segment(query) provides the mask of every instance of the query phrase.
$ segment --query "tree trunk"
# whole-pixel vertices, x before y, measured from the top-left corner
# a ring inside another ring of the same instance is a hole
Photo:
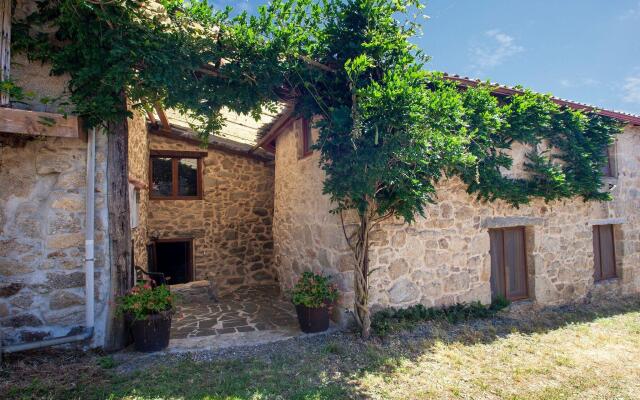
[[[356,320],[361,330],[361,334],[363,338],[369,338],[371,323],[368,301],[369,301],[369,236],[371,220],[368,212],[359,215],[359,223],[357,235],[357,240],[354,247],[355,265],[354,276],[355,302],[354,307]]]
[[[124,322],[124,318],[116,314],[115,305],[116,298],[124,294],[131,288],[133,281],[133,272],[131,268],[131,237],[128,195],[128,127],[126,117],[116,122],[108,123],[107,171],[108,196],[107,201],[109,220],[110,254],[110,279],[111,285],[108,317],[105,344],[105,349],[111,351],[121,349],[127,344],[128,338]],[[121,97],[125,108],[126,106],[124,96]]]

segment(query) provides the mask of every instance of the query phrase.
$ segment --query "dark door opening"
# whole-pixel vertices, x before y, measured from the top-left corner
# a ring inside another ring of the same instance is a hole
[[[158,240],[155,244],[155,254],[154,258],[155,264],[155,271],[163,273],[168,280],[168,284],[176,284],[187,283],[191,281],[193,276],[192,259],[192,242],[189,240]]]

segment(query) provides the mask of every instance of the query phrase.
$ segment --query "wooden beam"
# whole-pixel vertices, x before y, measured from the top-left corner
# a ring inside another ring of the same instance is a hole
[[[61,114],[44,112],[40,112],[7,108],[0,108],[0,132],[18,134],[42,136],[62,137],[71,138],[79,138],[83,137],[79,119],[77,116],[65,116]]]
[[[154,107],[159,116],[162,127],[166,129],[170,129],[170,125],[167,117],[161,104],[159,103],[155,103]]]
[[[0,81],[6,81],[10,79],[10,54],[11,32],[11,12],[12,0],[0,0],[0,21],[1,25],[0,30]],[[7,93],[0,93],[0,106],[8,106],[10,102],[9,97]]]
[[[128,344],[129,336],[123,316],[116,312],[115,304],[118,297],[127,293],[134,283],[134,277],[132,263],[129,192],[128,167],[128,123],[126,117],[107,123],[107,198],[109,242],[109,257],[106,270],[111,284],[109,294],[107,322],[104,349],[110,351],[122,349]],[[126,107],[124,92],[120,93],[121,106]]]
[[[154,124],[156,123],[156,119],[154,115],[151,111],[147,111],[147,116],[149,120],[152,124]]]
[[[285,112],[278,118],[270,129],[256,144],[250,151],[254,151],[261,147],[263,147],[268,150],[273,147],[268,144],[272,141],[279,135],[281,130],[289,123],[293,115],[294,110],[292,106],[288,106]]]
[[[156,150],[152,149],[148,151],[150,151],[150,155],[155,156],[177,157],[194,158],[202,158],[207,156],[209,152],[203,151],[194,151],[172,150]]]
[[[271,158],[252,152],[251,149],[247,150],[243,150],[217,143],[208,143],[207,146],[208,149],[216,150],[261,161],[270,161]],[[173,130],[155,129],[150,128],[148,132],[154,135],[171,139],[177,140],[198,146],[202,146],[202,141],[198,139],[185,136]]]
[[[334,73],[337,71],[335,69],[331,67],[316,61],[306,56],[300,54],[299,59],[306,63],[310,66],[319,69],[329,72]]]

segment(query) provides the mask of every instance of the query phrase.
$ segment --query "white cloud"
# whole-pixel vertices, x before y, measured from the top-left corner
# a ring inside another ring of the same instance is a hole
[[[626,102],[635,104],[640,105],[640,75],[636,76],[631,76],[626,78],[623,87],[623,100]]]
[[[640,1],[638,1],[638,2],[634,8],[629,9],[626,11],[621,15],[619,17],[620,20],[631,20],[640,19]]]
[[[559,82],[561,86],[569,88],[590,87],[595,87],[601,85],[601,81],[591,78],[585,78],[565,79],[561,79]]]
[[[484,36],[489,40],[484,43],[472,46],[470,52],[473,59],[473,65],[476,69],[481,70],[489,69],[495,67],[504,63],[507,58],[524,51],[524,47],[516,44],[514,38],[496,29],[485,32]]]

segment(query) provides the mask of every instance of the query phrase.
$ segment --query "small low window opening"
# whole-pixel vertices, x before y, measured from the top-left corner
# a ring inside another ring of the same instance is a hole
[[[150,193],[150,199],[202,199],[202,174],[201,155],[188,152],[177,152],[173,153],[167,152],[154,151],[151,156],[150,163],[150,180],[151,184]]]
[[[615,155],[614,146],[610,145],[604,150],[606,161],[602,169],[603,177],[614,178],[618,175],[617,174],[615,163]]]
[[[614,242],[614,232],[613,225],[593,225],[593,232],[594,264],[594,281],[601,281],[617,277],[615,249]]]
[[[302,158],[312,154],[313,150],[312,151],[313,142],[311,124],[310,120],[304,117],[302,120]]]

